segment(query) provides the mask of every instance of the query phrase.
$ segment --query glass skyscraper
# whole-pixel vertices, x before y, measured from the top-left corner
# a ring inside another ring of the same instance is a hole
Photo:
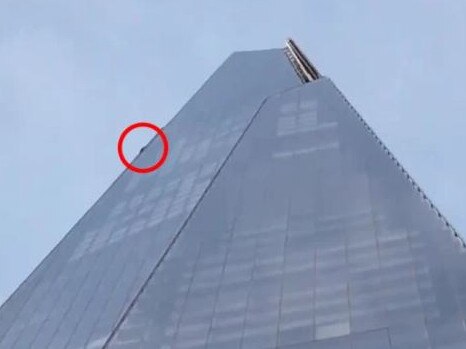
[[[125,171],[0,308],[0,348],[152,348],[353,349],[455,349],[466,348],[466,252],[463,241],[331,81],[321,76],[291,40],[285,49],[233,53],[164,129],[170,141],[171,151],[165,166],[149,175]],[[157,137],[136,158],[134,164],[141,167],[150,166],[162,149]]]

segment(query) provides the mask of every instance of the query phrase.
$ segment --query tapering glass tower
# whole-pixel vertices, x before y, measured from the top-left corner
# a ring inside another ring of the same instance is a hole
[[[407,349],[416,348],[443,349],[466,348],[466,263],[464,242],[329,79],[321,76],[291,39],[285,49],[234,53],[229,57],[165,128],[172,150],[165,165],[151,175],[125,171],[0,308],[0,349],[21,348],[232,348]],[[134,161],[140,168],[152,164],[160,151],[161,143],[155,137]]]

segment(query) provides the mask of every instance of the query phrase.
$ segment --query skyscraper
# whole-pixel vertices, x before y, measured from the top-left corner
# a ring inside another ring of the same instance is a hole
[[[148,175],[125,171],[0,308],[0,348],[291,348],[363,349],[416,348],[449,349],[466,347],[466,263],[464,242],[329,79],[322,76],[291,40],[285,49],[233,53],[165,128],[172,150],[164,167]],[[138,166],[150,166],[162,147],[155,137],[133,162]]]

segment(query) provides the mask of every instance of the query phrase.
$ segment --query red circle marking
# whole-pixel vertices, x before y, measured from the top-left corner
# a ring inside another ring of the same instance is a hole
[[[149,173],[156,170],[163,165],[166,160],[168,155],[169,147],[168,139],[162,129],[155,125],[151,123],[147,122],[138,122],[128,126],[121,134],[119,138],[117,147],[118,151],[118,155],[122,163],[130,170],[137,173]],[[162,154],[159,160],[153,165],[149,167],[143,168],[137,167],[128,162],[124,155],[123,150],[123,144],[126,137],[130,132],[138,128],[148,128],[156,132],[160,138],[162,142],[163,148]]]

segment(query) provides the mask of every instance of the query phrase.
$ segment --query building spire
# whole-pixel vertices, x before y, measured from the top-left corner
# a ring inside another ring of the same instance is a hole
[[[319,79],[321,76],[317,69],[315,68],[296,44],[290,37],[286,42],[285,51],[296,72],[304,83]]]

